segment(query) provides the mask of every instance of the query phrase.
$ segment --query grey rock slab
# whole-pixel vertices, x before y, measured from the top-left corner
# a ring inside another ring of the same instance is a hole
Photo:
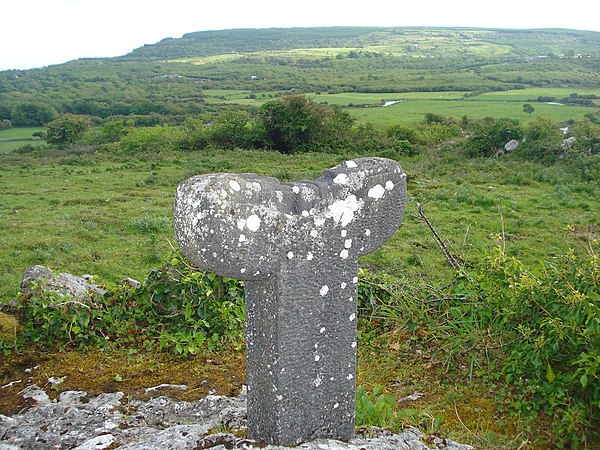
[[[345,162],[324,172],[318,180],[283,183],[274,178],[247,174],[212,174],[193,177],[178,185],[175,203],[175,235],[183,252],[193,264],[222,276],[245,280],[248,404],[248,430],[251,438],[275,444],[289,445],[319,437],[327,437],[346,440],[354,436],[356,357],[357,276],[358,258],[382,245],[400,226],[406,203],[406,177],[397,162],[383,158],[361,158]]]
[[[131,450],[152,449],[234,448],[245,449],[264,448],[266,444],[240,438],[230,433],[206,434],[213,428],[224,425],[233,430],[246,428],[246,407],[244,394],[237,397],[210,396],[194,402],[178,401],[170,398],[162,397],[146,401],[133,400],[123,405],[123,393],[103,394],[97,397],[89,398],[80,391],[68,391],[61,394],[61,400],[48,405],[37,405],[23,413],[10,418],[0,417],[0,450],[30,450],[70,449],[85,450],[115,448]],[[372,429],[368,431],[370,437],[355,437],[346,442],[330,439],[319,439],[302,443],[296,448],[311,450],[408,449],[427,449],[467,450],[472,447],[436,438],[428,439],[429,446],[424,445],[424,435],[419,430],[412,428],[396,435],[380,429]],[[281,450],[291,447],[269,444],[268,449]]]
[[[29,296],[39,290],[47,292],[56,292],[63,296],[68,296],[70,300],[79,302],[90,307],[93,303],[93,297],[97,295],[104,295],[106,291],[90,281],[92,276],[86,275],[78,277],[68,273],[60,273],[56,275],[49,269],[41,265],[37,265],[25,270],[21,283],[21,291]]]

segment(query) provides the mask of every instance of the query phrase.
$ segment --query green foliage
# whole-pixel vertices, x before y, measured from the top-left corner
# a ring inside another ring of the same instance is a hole
[[[524,112],[528,114],[532,114],[535,110],[535,109],[531,104],[527,103],[523,105],[523,112]]]
[[[85,131],[91,127],[91,121],[88,117],[69,114],[64,114],[47,124],[46,139],[47,143],[63,147],[75,143],[82,136]]]
[[[479,293],[492,309],[498,311],[502,319],[496,326],[503,328],[507,340],[512,339],[506,350],[506,360],[502,369],[508,383],[516,387],[525,396],[513,405],[522,412],[532,407],[535,411],[543,411],[554,418],[558,424],[559,432],[564,433],[563,442],[577,447],[586,445],[586,432],[600,421],[600,259],[592,252],[588,257],[578,258],[571,253],[552,264],[544,264],[535,272],[525,269],[521,263],[497,251],[489,260],[487,273],[478,280]],[[473,289],[472,283],[465,283],[464,288]]]
[[[236,111],[226,110],[217,116],[208,130],[208,142],[212,145],[218,148],[230,149],[241,148],[256,148],[264,146],[264,137],[257,123],[251,121],[250,114],[244,111]]]
[[[396,399],[392,396],[384,393],[382,387],[378,386],[374,388],[372,393],[369,394],[363,386],[358,386],[356,394],[356,426],[374,426],[389,429],[394,429],[398,427],[395,419],[394,410],[396,403]]]
[[[277,150],[283,153],[293,153],[297,151],[335,149],[349,134],[353,121],[349,114],[338,108],[323,104],[318,104],[303,95],[290,95],[266,103],[261,107],[260,116],[266,135],[271,145]]]
[[[468,128],[470,135],[465,144],[467,154],[472,157],[487,157],[492,156],[498,152],[503,150],[506,143],[513,139],[520,140],[523,136],[523,131],[520,124],[517,120],[505,118],[501,119],[496,119],[489,117],[470,124]]]
[[[121,139],[120,144],[120,148],[126,152],[133,153],[145,152],[156,153],[163,151],[170,151],[181,147],[185,139],[185,134],[181,129],[166,125],[158,125],[158,126],[138,128],[130,128],[127,132]]]
[[[43,103],[37,103],[28,101],[16,105],[12,108],[10,120],[11,119],[12,126],[19,127],[29,127],[45,125],[56,117],[56,111],[53,107]]]
[[[102,123],[101,130],[101,143],[107,143],[118,142],[127,134],[129,130],[134,124],[130,121],[126,121],[123,119],[111,119],[113,120],[108,120]]]
[[[576,140],[573,146],[571,147],[572,151],[580,155],[595,155],[600,154],[600,124],[594,123],[590,120],[586,118],[575,125],[569,132],[570,135],[576,137]]]
[[[146,280],[139,288],[133,289],[127,285],[120,285],[108,290],[104,296],[95,298],[93,303],[87,306],[52,291],[45,291],[39,287],[29,296],[20,295],[15,313],[23,326],[14,343],[4,342],[2,346],[19,348],[28,344],[34,344],[40,347],[71,346],[79,348],[91,346],[164,350],[178,354],[196,353],[205,348],[213,349],[228,345],[242,346],[244,333],[245,309],[243,298],[243,289],[239,281],[221,278],[216,275],[193,269],[176,256],[169,265],[150,271]]]
[[[506,400],[514,414],[531,419],[539,414],[551,417],[555,428],[552,438],[556,446],[585,447],[600,422],[600,260],[595,252],[599,242],[592,241],[588,249],[589,253],[577,256],[572,252],[551,262],[542,263],[536,270],[527,269],[523,264],[498,248],[475,269],[461,272],[449,285],[438,291],[429,286],[418,286],[413,282],[363,271],[359,288],[359,306],[363,317],[369,317],[371,326],[377,323],[387,329],[400,328],[411,336],[410,342],[422,342],[451,373],[459,374],[462,367],[470,367],[469,377],[479,376],[507,386],[509,393]]]
[[[524,131],[524,141],[514,153],[527,159],[539,162],[548,163],[552,163],[558,160],[564,153],[563,146],[563,134],[558,124],[550,119],[543,117],[536,117],[526,124]]]

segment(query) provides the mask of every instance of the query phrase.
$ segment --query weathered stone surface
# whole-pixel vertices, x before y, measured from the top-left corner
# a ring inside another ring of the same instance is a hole
[[[55,276],[49,268],[39,265],[26,269],[21,282],[21,291],[27,295],[31,295],[37,290],[44,292],[56,292],[63,296],[67,296],[72,300],[79,302],[86,305],[91,303],[95,295],[103,295],[106,291],[98,286],[89,281],[93,278],[87,274],[79,277],[66,273],[61,273]]]
[[[356,308],[358,258],[382,245],[399,228],[405,207],[406,177],[396,161],[380,158],[362,158],[345,162],[324,172],[320,179],[293,183],[280,183],[277,179],[249,174],[214,174],[194,177],[178,185],[175,206],[175,227],[177,239],[183,252],[194,264],[223,276],[245,279],[249,436],[275,444],[294,444],[318,437],[350,439],[354,434],[356,354]]]
[[[568,149],[572,147],[576,141],[577,140],[575,136],[571,136],[563,140],[563,147],[567,148]]]
[[[284,450],[290,447],[271,445],[265,447],[263,443],[241,438],[229,433],[207,434],[210,429],[223,425],[234,431],[245,427],[246,410],[244,393],[234,398],[218,396],[210,396],[195,402],[179,401],[164,397],[155,398],[146,402],[134,400],[126,402],[123,393],[102,394],[97,397],[88,398],[84,391],[68,391],[61,394],[57,402],[37,406],[11,418],[0,416],[0,450],[39,450],[62,449],[93,450],[110,449],[134,450],[163,449],[168,450],[213,448],[211,449],[255,449]],[[328,439],[319,439],[301,444],[298,448],[306,450],[382,450],[423,449],[467,450],[473,447],[429,436],[427,440],[419,430],[411,428],[399,434],[394,434],[378,429],[367,430],[370,437],[360,436],[345,442]]]
[[[512,139],[514,140],[511,140],[505,144],[504,148],[507,153],[509,153],[517,149],[519,145],[520,144],[518,140]]]

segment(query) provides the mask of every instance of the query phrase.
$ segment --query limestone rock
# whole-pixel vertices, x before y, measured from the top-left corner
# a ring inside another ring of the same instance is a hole
[[[45,292],[56,292],[63,296],[68,296],[70,300],[76,301],[86,305],[91,305],[95,296],[104,295],[106,291],[95,284],[91,282],[92,277],[88,275],[84,275],[79,277],[66,273],[61,273],[54,275],[50,269],[40,265],[35,266],[25,270],[21,283],[21,289],[22,293],[28,296],[40,291]]]
[[[90,398],[83,391],[66,391],[61,394],[58,401],[37,405],[25,412],[11,418],[0,416],[0,450],[45,450],[56,449],[97,450],[110,448],[128,450],[205,448],[218,449],[254,449],[283,450],[291,447],[270,445],[265,447],[263,443],[241,438],[231,433],[207,434],[216,427],[235,431],[246,427],[246,399],[244,391],[239,397],[210,396],[195,402],[180,401],[165,397],[154,398],[148,401],[132,400],[127,403],[122,392],[104,394]],[[472,447],[444,439],[427,437],[417,429],[411,428],[396,435],[380,429],[370,429],[367,436],[359,436],[345,442],[329,439],[320,439],[300,444],[296,449],[307,450],[426,450],[431,449],[466,450]]]
[[[514,139],[512,140],[511,140],[505,144],[504,148],[507,153],[509,153],[517,149],[519,145],[519,141]]]

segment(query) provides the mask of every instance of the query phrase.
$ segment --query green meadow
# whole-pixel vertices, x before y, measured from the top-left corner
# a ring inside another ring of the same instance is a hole
[[[13,128],[2,130],[0,130],[0,153],[4,153],[12,151],[21,147],[26,144],[37,147],[45,145],[45,141],[32,136],[32,133],[42,131],[44,129],[40,127],[23,127],[21,128]]]
[[[389,126],[398,123],[412,123],[421,121],[426,113],[435,113],[458,118],[465,116],[471,119],[478,119],[487,117],[516,119],[524,123],[537,116],[543,116],[556,121],[581,120],[585,115],[597,111],[593,107],[537,102],[537,97],[555,97],[557,102],[573,93],[581,95],[594,94],[600,97],[600,90],[583,90],[563,88],[529,88],[516,90],[483,93],[478,95],[466,97],[464,92],[454,91],[429,92],[385,93],[342,93],[338,94],[316,93],[306,95],[319,103],[324,102],[345,108],[362,123],[370,123],[380,126]],[[203,94],[205,102],[213,104],[240,105],[259,107],[265,102],[284,93],[279,91],[255,92],[248,90],[204,90]],[[523,111],[524,103],[529,103],[536,109],[531,115]],[[382,104],[389,101],[399,102],[385,108]]]
[[[0,257],[0,299],[9,300],[17,292],[21,275],[27,267],[40,263],[61,271],[95,274],[100,282],[115,282],[126,277],[143,278],[150,268],[163,262],[173,246],[172,212],[175,187],[182,180],[196,174],[212,172],[253,172],[277,177],[286,181],[316,178],[321,171],[355,155],[331,155],[315,153],[292,155],[258,151],[218,151],[162,153],[131,156],[83,150],[51,151],[46,154],[7,155],[0,160],[0,228],[5,229]],[[462,161],[457,156],[398,157],[408,175],[410,199],[404,225],[384,247],[364,259],[363,264],[397,275],[412,274],[440,279],[451,273],[423,224],[413,217],[417,203],[422,203],[439,230],[471,264],[476,264],[480,257],[500,242],[503,232],[509,254],[531,262],[565,252],[572,247],[578,247],[578,236],[573,230],[584,231],[599,221],[600,201],[597,185],[570,179],[568,172],[521,161],[491,159]]]

